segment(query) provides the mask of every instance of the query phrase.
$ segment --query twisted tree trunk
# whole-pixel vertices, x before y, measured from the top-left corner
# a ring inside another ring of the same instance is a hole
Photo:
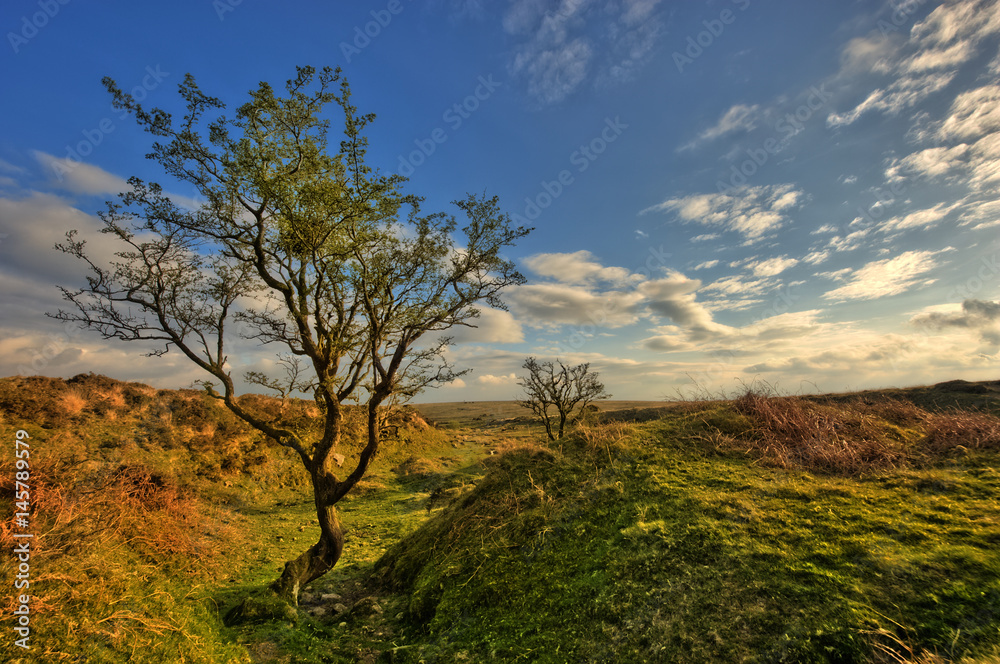
[[[287,562],[280,577],[271,584],[271,590],[293,605],[297,605],[301,588],[330,571],[335,566],[342,554],[344,543],[344,537],[334,504],[329,502],[337,482],[329,475],[322,475],[313,479],[313,483],[316,511],[321,532],[319,540],[307,550],[296,558]]]

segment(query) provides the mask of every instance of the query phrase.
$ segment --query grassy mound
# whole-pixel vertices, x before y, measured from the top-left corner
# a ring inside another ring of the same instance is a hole
[[[583,430],[558,449],[523,444],[497,457],[479,485],[389,551],[375,566],[374,579],[406,598],[407,647],[393,651],[391,661],[684,662],[816,662],[995,661],[1000,651],[1000,478],[989,418],[961,429],[980,442],[978,455],[956,452],[958,436],[933,414],[900,404],[850,408],[750,397],[740,402],[688,406],[659,421],[602,431]],[[953,432],[942,444],[940,430]]]

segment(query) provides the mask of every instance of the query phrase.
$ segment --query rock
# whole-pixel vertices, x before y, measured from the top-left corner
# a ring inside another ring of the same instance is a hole
[[[299,599],[300,603],[304,603],[306,604],[315,602],[315,595],[311,593],[307,592],[300,593]]]
[[[337,603],[330,608],[338,615],[344,614],[348,612],[348,608],[343,604]]]
[[[369,617],[382,614],[383,610],[374,597],[367,597],[358,600],[350,610],[350,615],[360,617]]]
[[[340,595],[333,593],[321,593],[320,600],[328,602],[330,601],[337,602],[342,599]]]
[[[310,614],[315,617],[321,617],[326,615],[327,611],[324,607],[320,606],[312,607],[309,611]]]

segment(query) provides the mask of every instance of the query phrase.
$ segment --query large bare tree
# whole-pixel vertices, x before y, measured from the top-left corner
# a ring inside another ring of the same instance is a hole
[[[457,325],[473,326],[479,303],[503,309],[500,292],[524,279],[501,253],[531,230],[513,225],[494,198],[471,195],[454,203],[466,220],[459,234],[454,217],[441,213],[421,215],[419,198],[401,192],[405,177],[382,174],[365,163],[367,141],[363,132],[375,116],[358,114],[340,70],[303,68],[286,84],[287,96],[278,96],[266,82],[250,92],[250,99],[228,117],[220,100],[202,93],[190,74],[179,87],[187,112],[179,122],[166,110],[144,108],[108,78],[103,80],[116,108],[130,112],[155,141],[150,155],[172,178],[194,185],[203,200],[195,209],[178,205],[156,184],[130,178],[131,189],[100,213],[104,229],[121,243],[117,260],[106,264],[93,258],[74,230],[57,248],[88,263],[90,273],[83,289],[61,288],[71,307],[52,316],[79,323],[109,339],[156,343],[151,356],[177,350],[206,372],[205,388],[249,425],[296,453],[311,480],[320,530],[319,541],[285,566],[271,589],[295,604],[301,587],[330,570],[340,557],[345,541],[334,506],[363,478],[380,446],[380,421],[387,402],[460,375],[442,358],[448,339],[435,334]],[[241,406],[231,351],[236,341],[273,348],[287,370],[281,377],[247,370],[242,379],[282,393],[312,393],[323,413],[322,435],[314,436]],[[346,405],[352,399],[367,406],[367,441],[354,466],[342,474],[335,461]],[[343,117],[344,131],[336,150],[329,150],[327,110]]]
[[[542,419],[549,439],[554,441],[563,437],[566,424],[575,408],[579,407],[582,414],[592,401],[612,397],[605,390],[604,384],[599,381],[597,372],[590,372],[589,362],[570,367],[563,364],[561,360],[540,362],[533,357],[528,357],[521,367],[529,372],[519,380],[518,384],[524,388],[524,396],[516,402],[523,407],[530,409]]]

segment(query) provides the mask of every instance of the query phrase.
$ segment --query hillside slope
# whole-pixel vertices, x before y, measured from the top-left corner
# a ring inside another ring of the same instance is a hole
[[[521,445],[494,460],[477,488],[395,547],[376,565],[375,578],[406,599],[407,640],[420,646],[398,650],[391,661],[718,662],[998,661],[1000,654],[1000,428],[995,418],[980,415],[932,414],[903,402],[863,401],[835,406],[753,395],[735,403],[687,404],[662,420],[637,426],[610,423],[589,427],[559,447]],[[860,460],[857,449],[872,452]]]
[[[359,489],[338,507],[348,534],[344,557],[334,570],[307,588],[300,607],[280,609],[241,625],[225,626],[222,617],[248,595],[261,592],[285,562],[316,538],[312,501],[294,457],[251,432],[205,394],[189,390],[161,390],[87,374],[66,381],[39,377],[0,379],[0,432],[11,442],[19,429],[30,434],[32,561],[32,652],[22,652],[8,639],[0,646],[3,661],[327,663],[370,662],[860,662],[985,664],[1000,661],[1000,423],[1000,385],[956,382],[911,390],[795,398],[748,392],[733,400],[610,409],[557,443],[546,443],[541,428],[499,404],[442,404],[438,429],[407,412]],[[315,403],[247,396],[249,406],[307,423],[315,416]],[[0,510],[15,512],[13,444],[0,461]],[[16,527],[4,519],[0,539],[9,552]],[[6,594],[3,624],[8,630],[16,599]],[[16,560],[0,558],[3,577],[14,579]],[[349,435],[342,452],[349,458],[359,449]]]

